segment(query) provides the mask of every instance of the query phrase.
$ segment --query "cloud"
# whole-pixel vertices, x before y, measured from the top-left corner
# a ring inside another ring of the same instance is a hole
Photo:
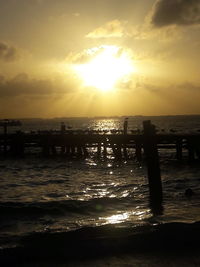
[[[129,58],[132,59],[133,57],[132,50],[125,47],[112,45],[101,45],[99,46],[94,47],[87,49],[85,49],[78,53],[72,53],[74,52],[69,53],[65,60],[68,64],[84,64],[89,62],[100,54],[111,50],[116,57],[120,57],[123,54],[128,54]]]
[[[165,85],[159,85],[152,82],[145,82],[140,84],[140,87],[142,87],[151,92],[160,93],[167,92],[170,94],[174,94],[175,99],[176,98],[182,94],[192,94],[196,93],[200,94],[200,84],[198,83],[187,82],[181,83],[169,83]],[[185,100],[187,100],[186,98]]]
[[[66,59],[66,62],[70,64],[83,64],[87,63],[93,59],[99,54],[103,52],[106,48],[108,46],[104,46],[104,45],[102,46],[94,47],[89,49],[85,49],[82,51],[78,53],[72,53],[74,52],[69,53],[69,54]]]
[[[42,96],[61,95],[72,92],[76,87],[75,88],[75,83],[71,80],[65,81],[60,77],[56,77],[53,79],[35,79],[31,78],[25,73],[21,73],[10,79],[6,79],[5,77],[0,75],[0,96],[1,98],[6,97],[14,97],[23,95],[24,96]]]
[[[146,91],[154,93],[159,95],[164,93],[168,93],[172,95],[177,98],[178,97],[183,93],[193,94],[198,93],[196,94],[200,95],[200,83],[198,82],[187,81],[183,82],[173,82],[165,80],[165,82],[162,81],[152,77],[147,77],[140,74],[133,74],[127,82],[128,83],[121,84],[121,89],[138,91],[142,92]]]
[[[139,29],[137,33],[134,37],[137,40],[155,40],[159,42],[168,43],[170,43],[181,39],[183,35],[183,30],[179,28],[174,25],[171,25],[167,27],[163,28],[158,27],[156,28],[151,26],[147,24],[148,25],[145,25]]]
[[[172,42],[174,41],[182,38],[182,32],[176,25],[172,24],[165,28],[155,27],[152,26],[152,18],[154,15],[155,11],[155,7],[150,11],[145,19],[145,23],[141,25],[133,25],[127,21],[113,20],[108,22],[102,26],[97,28],[93,31],[87,34],[86,37],[89,38],[93,39],[108,38],[133,38],[136,40],[151,40],[155,39],[162,42]]]
[[[2,60],[6,62],[10,62],[15,61],[18,57],[18,53],[17,49],[13,46],[9,46],[9,45],[3,42],[0,42],[0,60]]]
[[[158,0],[155,4],[152,11],[151,23],[155,26],[157,27],[161,27],[171,25],[190,25],[199,24],[200,22],[200,0]]]
[[[126,33],[125,26],[127,22],[125,21],[121,21],[116,19],[108,22],[102,26],[97,28],[93,31],[87,34],[86,37],[89,38],[120,38],[127,34]]]
[[[186,82],[184,83],[179,85],[178,88],[179,89],[188,91],[193,92],[199,92],[200,94],[200,84],[195,84],[190,82]]]
[[[67,55],[66,59],[65,59],[68,64],[84,64],[90,61],[90,60],[94,58],[94,55],[96,55],[97,51],[94,50],[96,49],[86,49],[82,51],[77,53],[73,52],[71,52]]]

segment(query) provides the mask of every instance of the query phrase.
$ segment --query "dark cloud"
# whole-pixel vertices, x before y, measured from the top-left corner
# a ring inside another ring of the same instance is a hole
[[[0,98],[5,97],[14,97],[22,95],[27,96],[45,96],[56,95],[65,94],[73,91],[75,87],[72,81],[65,82],[60,78],[50,80],[46,79],[34,79],[30,78],[27,74],[23,73],[19,74],[13,78],[8,80],[3,76],[0,76]]]
[[[179,25],[188,25],[199,24],[200,22],[200,0],[158,0],[155,5],[154,8],[152,19],[152,21],[151,21],[153,25],[159,27],[166,26],[174,24]]]
[[[200,93],[200,83],[185,82],[181,83],[169,83],[165,85],[161,85],[152,80],[144,79],[143,77],[137,76],[139,77],[133,77],[129,82],[125,84],[125,88],[123,89],[132,90],[145,90],[150,92],[159,94],[163,92],[170,92],[168,93],[179,92],[181,95],[181,92],[194,93]]]
[[[9,46],[9,45],[3,42],[0,42],[0,60],[2,60],[8,62],[15,61],[18,57],[18,53],[17,49],[13,46]]]
[[[186,83],[179,85],[178,88],[182,90],[182,89],[185,90],[192,92],[200,92],[200,84],[194,84],[187,82]]]

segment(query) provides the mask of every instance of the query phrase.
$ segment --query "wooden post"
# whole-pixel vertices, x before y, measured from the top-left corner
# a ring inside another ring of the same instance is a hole
[[[74,142],[72,143],[71,144],[70,148],[71,152],[71,156],[72,158],[75,154],[75,146]]]
[[[103,156],[105,160],[107,157],[107,142],[105,138],[103,145]]]
[[[113,152],[113,154],[116,160],[117,157],[117,151],[114,143],[112,142],[114,141],[110,141],[112,150]]]
[[[141,142],[137,140],[136,142],[135,140],[135,153],[137,161],[140,162],[142,161],[142,146]]]
[[[124,136],[122,146],[123,144],[123,155],[126,160],[128,158],[127,147],[128,140],[127,140],[126,136]]]
[[[117,160],[121,160],[122,158],[122,150],[121,152],[122,147],[120,142],[118,140],[117,147]]]
[[[77,157],[80,158],[82,157],[82,147],[80,143],[77,145]]]
[[[65,155],[68,156],[70,155],[70,147],[69,143],[66,143],[65,148]]]
[[[65,141],[65,127],[64,123],[61,123],[60,139],[61,145],[60,149],[62,157],[64,155],[66,151],[64,150],[66,150]]]
[[[101,141],[98,142],[97,151],[97,157],[100,158],[101,156]]]
[[[149,185],[150,201],[150,205],[151,209],[154,214],[161,214],[163,209],[162,204],[163,197],[162,192],[162,185],[161,181],[160,168],[158,152],[157,148],[156,135],[155,126],[150,123],[152,122],[148,120],[143,122],[144,134],[144,150],[146,157],[147,164],[148,178]]]
[[[87,152],[86,144],[83,144],[82,149],[84,157],[85,158],[87,158],[89,155],[88,150]]]
[[[125,159],[128,159],[128,156],[126,144],[123,144],[123,155]]]

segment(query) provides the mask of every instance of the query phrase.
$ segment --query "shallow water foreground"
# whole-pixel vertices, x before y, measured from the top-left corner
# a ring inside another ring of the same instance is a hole
[[[97,266],[138,266],[165,266],[169,263],[169,266],[179,266],[178,264],[183,264],[184,267],[186,263],[190,266],[198,266],[200,257],[197,256],[199,252],[200,222],[191,224],[179,223],[171,223],[152,226],[142,226],[130,229],[126,227],[122,224],[117,226],[111,225],[96,227],[90,227],[66,233],[56,233],[52,234],[48,233],[37,233],[25,238],[21,241],[21,247],[5,249],[0,251],[0,255],[3,263],[7,266],[11,264],[15,264],[21,266],[56,266],[84,266],[90,266],[93,264]]]

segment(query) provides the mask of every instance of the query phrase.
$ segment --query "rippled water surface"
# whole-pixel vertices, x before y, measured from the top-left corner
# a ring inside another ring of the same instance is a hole
[[[191,222],[200,220],[200,171],[199,162],[189,165],[185,160],[181,163],[176,161],[174,151],[161,151],[161,167],[164,197],[164,214],[155,218],[151,213],[148,200],[148,184],[145,163],[139,164],[133,159],[120,162],[114,161],[111,157],[106,160],[99,160],[93,155],[85,160],[70,160],[58,158],[52,159],[45,159],[38,156],[28,157],[24,159],[9,159],[0,161],[0,211],[3,216],[0,225],[0,235],[6,244],[5,240],[12,240],[13,237],[40,231],[66,231],[86,226],[96,226],[106,224],[114,224],[123,222],[128,226],[133,227],[137,225],[176,221],[185,222]],[[200,117],[196,116],[191,118],[179,117],[166,118],[158,117],[154,118],[155,124],[167,131],[172,128],[183,132],[194,131],[198,132],[200,128]],[[74,127],[89,128],[97,130],[121,128],[123,119],[119,118],[112,119],[69,119],[65,121]],[[23,123],[25,130],[33,130],[58,127],[58,120],[37,121],[27,120]],[[129,126],[130,131],[140,127],[143,119],[139,117],[131,120]],[[191,188],[194,192],[194,196],[188,199],[184,193],[187,188]]]

